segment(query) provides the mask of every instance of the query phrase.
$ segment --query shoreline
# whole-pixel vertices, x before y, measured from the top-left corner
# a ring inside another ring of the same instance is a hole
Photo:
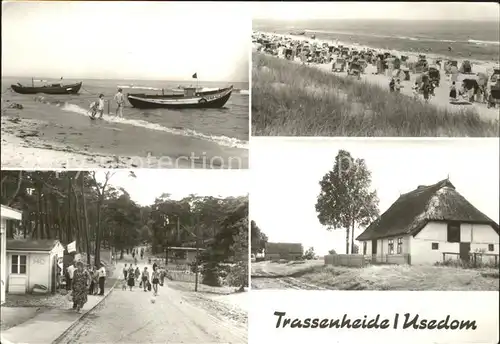
[[[72,127],[65,128],[61,131],[62,126],[42,120],[23,118],[18,114],[8,113],[8,109],[4,109],[1,117],[2,131],[2,155],[1,164],[2,168],[15,169],[77,169],[100,168],[146,168],[213,169],[241,169],[248,168],[248,153],[242,150],[230,149],[218,151],[219,155],[205,152],[198,152],[193,149],[190,154],[183,154],[183,150],[175,149],[172,144],[179,144],[178,138],[174,135],[151,133],[153,140],[158,136],[169,149],[163,149],[160,154],[142,149],[129,150],[130,146],[129,142],[121,147],[116,147],[117,135],[124,136],[132,134],[117,128],[101,128],[105,130],[112,129],[112,135],[106,130],[103,135],[109,140],[103,145],[92,141],[94,135],[100,135],[97,129],[92,127],[87,138],[88,144],[82,145],[76,144],[83,133]],[[181,148],[185,148],[186,144],[180,144]],[[126,152],[135,152],[135,156]]]
[[[429,59],[454,60],[458,61],[459,66],[463,60],[467,60],[471,62],[473,66],[498,66],[500,62],[500,58],[496,61],[481,60],[477,59],[454,56],[453,57],[449,56],[432,53],[425,53],[391,49],[379,48],[366,45],[349,43],[338,40],[327,39],[318,37],[313,39],[311,37],[302,35],[295,35],[280,33],[275,33],[267,31],[254,30],[253,34],[261,34],[302,41],[308,41],[312,40],[320,44],[326,43],[336,45],[342,45],[351,49],[358,49],[373,50],[381,52],[389,52],[398,56],[404,55],[410,57],[417,57],[422,54],[426,55]],[[485,72],[482,70],[480,71],[476,71],[473,73]],[[307,32],[309,30],[303,30]]]
[[[431,59],[451,60],[455,60],[459,62],[459,66],[462,61],[467,60],[477,66],[480,65],[493,65],[498,66],[500,62],[500,57],[497,57],[497,60],[485,60],[472,58],[467,58],[463,56],[455,55],[446,55],[429,52],[423,52],[409,51],[398,49],[387,48],[370,46],[370,45],[345,42],[339,39],[323,38],[318,36],[329,35],[333,35],[333,33],[327,33],[317,30],[305,29],[304,31],[310,34],[314,33],[316,36],[314,39],[306,35],[295,35],[283,33],[277,33],[268,31],[254,30],[253,33],[262,34],[303,41],[317,41],[319,44],[326,43],[337,45],[342,45],[346,47],[360,49],[372,50],[388,52],[395,54],[417,57],[422,54]],[[443,42],[444,45],[447,42]],[[498,48],[500,50],[500,44]]]

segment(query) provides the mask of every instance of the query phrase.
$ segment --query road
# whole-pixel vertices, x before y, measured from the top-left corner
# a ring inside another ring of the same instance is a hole
[[[228,322],[224,322],[209,314],[206,310],[196,306],[188,301],[184,292],[168,288],[168,286],[160,287],[155,303],[151,302],[153,295],[136,287],[132,291],[124,290],[119,285],[102,304],[88,314],[58,342],[62,344],[129,343],[167,343],[212,344],[233,343],[242,344],[248,342],[246,329],[233,326]],[[123,265],[119,263],[117,271],[121,271]],[[141,269],[145,265],[138,263]]]
[[[273,263],[268,261],[252,263],[252,268],[251,285],[253,289],[285,289],[308,290],[326,290],[326,288],[308,283],[300,279],[301,275],[305,274],[312,268],[325,265],[323,260],[311,260],[302,262],[304,264],[287,264]]]

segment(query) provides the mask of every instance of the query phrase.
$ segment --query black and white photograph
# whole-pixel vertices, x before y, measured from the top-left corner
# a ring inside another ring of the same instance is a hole
[[[497,3],[381,2],[281,2],[255,4],[252,29],[252,132],[254,136],[415,137],[498,137],[499,127],[500,79],[499,53],[500,29],[500,12]]]
[[[252,143],[252,160],[250,204],[252,246],[251,289],[366,290],[384,290],[499,291],[499,145],[496,139],[465,140],[461,139],[427,140],[371,139],[350,140],[342,139],[325,141],[284,139],[276,140],[262,138]]]
[[[2,170],[1,217],[1,343],[73,343],[224,343],[247,344],[247,331],[249,256],[247,170],[208,171],[204,170],[163,170],[153,169],[131,170],[100,170],[94,171],[50,171]]]
[[[230,3],[95,1],[14,1],[2,3],[2,167],[41,169],[66,168],[79,169],[102,168],[189,168],[248,169],[249,114],[249,75],[251,47],[248,37],[251,33],[251,16],[244,4]]]

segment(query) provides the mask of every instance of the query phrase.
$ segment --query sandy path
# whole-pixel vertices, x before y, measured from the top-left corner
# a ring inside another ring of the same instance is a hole
[[[116,289],[105,302],[81,321],[78,325],[65,335],[59,343],[168,343],[201,343],[205,344],[234,343],[242,344],[248,342],[246,330],[232,325],[228,322],[224,322],[211,315],[203,308],[195,305],[188,301],[185,293],[166,287],[160,287],[158,295],[154,304],[150,302],[152,294],[135,287],[133,291]]]

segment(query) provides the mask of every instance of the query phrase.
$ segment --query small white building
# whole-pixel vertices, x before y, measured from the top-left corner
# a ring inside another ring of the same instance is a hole
[[[1,213],[0,242],[0,256],[1,294],[1,304],[5,303],[5,295],[7,284],[7,272],[6,268],[4,268],[7,264],[7,258],[6,243],[7,241],[6,236],[7,220],[22,220],[22,212],[18,210],[8,207],[4,205],[1,205]]]
[[[411,192],[401,195],[397,201],[365,230],[357,239],[362,245],[360,253],[370,258],[372,262],[400,264],[432,264],[449,260],[458,260],[467,261],[474,259],[489,263],[494,262],[499,264],[499,228],[498,224],[481,212],[458,193],[452,183],[447,179],[430,186],[420,186]]]
[[[12,294],[22,294],[34,292],[45,292],[43,293],[55,292],[58,278],[58,261],[64,254],[64,246],[57,240],[50,239],[44,240],[9,240],[7,242],[7,263],[5,267],[2,266],[2,270],[6,269],[7,279],[7,293]]]

